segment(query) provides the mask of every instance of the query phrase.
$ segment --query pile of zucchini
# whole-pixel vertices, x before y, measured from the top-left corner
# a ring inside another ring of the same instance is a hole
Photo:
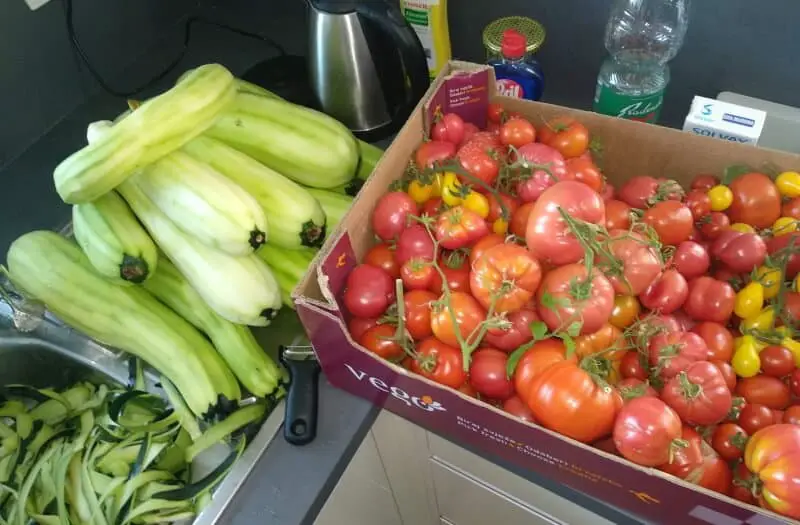
[[[6,491],[3,502],[13,495],[17,511],[0,506],[4,522],[22,523],[23,514],[40,523],[61,522],[68,513],[74,523],[149,522],[160,516],[193,512],[198,498],[166,498],[179,484],[176,469],[189,462],[197,451],[264,414],[265,401],[240,409],[242,398],[273,399],[282,392],[283,370],[257,345],[249,326],[267,326],[283,306],[293,307],[290,295],[324,240],[353,202],[347,191],[357,189],[378,162],[383,151],[355,139],[344,126],[324,114],[291,104],[260,88],[237,79],[221,65],[211,64],[187,72],[172,89],[143,103],[129,103],[130,108],[114,120],[92,123],[87,130],[88,144],[60,163],[54,171],[55,190],[73,209],[73,240],[49,231],[28,232],[12,243],[7,255],[7,274],[19,294],[40,302],[64,322],[99,342],[125,351],[149,364],[165,377],[185,415],[151,403],[151,397],[96,388],[84,401],[72,403],[73,390],[60,394],[42,390],[41,396],[56,397],[62,419],[45,422],[54,433],[47,437],[34,437],[24,415],[54,404],[40,396],[28,396],[25,413],[20,416],[18,401],[7,397],[5,417],[17,418],[17,427],[0,426],[4,464],[0,470]],[[185,444],[182,464],[165,459],[176,446]],[[154,487],[135,481],[152,467]],[[199,420],[226,430],[193,431]],[[120,400],[138,415],[134,425],[120,406]],[[152,508],[155,500],[178,501]],[[26,490],[37,493],[31,504]],[[32,409],[29,401],[42,402]]]

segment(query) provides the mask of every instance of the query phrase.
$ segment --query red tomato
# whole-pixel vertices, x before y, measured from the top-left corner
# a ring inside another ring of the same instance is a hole
[[[471,140],[460,148],[457,155],[460,164],[469,175],[469,176],[460,175],[459,178],[463,184],[471,185],[476,191],[483,193],[486,192],[485,186],[492,186],[498,175],[500,166],[494,149],[476,140],[474,135]]]
[[[700,361],[690,364],[686,370],[675,376],[666,383],[661,393],[662,399],[676,411],[684,422],[694,425],[710,425],[718,423],[725,419],[732,406],[732,395],[722,374],[716,366],[706,361]]]
[[[503,124],[500,129],[500,140],[503,145],[519,148],[527,144],[534,142],[536,138],[536,131],[534,126],[528,121],[524,119],[512,119]]]
[[[640,353],[636,350],[632,350],[627,352],[622,358],[620,371],[623,378],[628,379],[636,379],[642,381],[647,380],[648,376],[647,364]]]
[[[485,343],[491,346],[507,352],[511,352],[524,344],[528,343],[534,338],[531,329],[531,324],[539,320],[539,318],[535,310],[527,307],[506,316],[509,323],[508,329],[489,330],[484,339]]]
[[[525,236],[528,248],[539,260],[547,261],[555,265],[561,265],[579,262],[584,256],[584,249],[562,216],[563,212],[571,217],[592,224],[605,224],[605,206],[600,196],[586,185],[573,181],[562,181],[546,190],[536,202],[528,220],[527,231]]]
[[[674,447],[669,461],[657,467],[662,471],[682,479],[687,479],[694,475],[702,466],[704,459],[703,455],[702,438],[695,430],[684,424],[681,433],[681,445]]]
[[[711,200],[707,193],[707,190],[692,190],[686,195],[685,204],[691,211],[694,221],[697,221],[709,214],[711,211]]]
[[[395,250],[394,255],[396,263],[402,267],[404,264],[412,259],[418,259],[422,261],[432,261],[435,249],[434,242],[430,234],[426,228],[420,224],[413,224],[400,233]]]
[[[389,305],[395,301],[395,287],[394,282],[387,272],[381,269],[367,264],[362,264],[355,267],[347,278],[344,296],[344,304],[348,312],[357,317],[379,317],[385,312]]]
[[[391,277],[395,279],[400,277],[400,269],[398,264],[395,259],[393,249],[386,243],[379,243],[372,247],[365,256],[364,263],[380,268],[387,272]]]
[[[690,332],[669,332],[655,335],[650,341],[648,349],[649,362],[664,380],[671,379],[680,373],[687,370],[693,363],[707,360],[708,349],[702,338],[697,334]]]
[[[800,369],[795,369],[792,373],[789,378],[788,382],[790,386],[792,392],[795,397],[800,397]]]
[[[781,209],[781,198],[777,188],[774,183],[768,176],[761,173],[748,173],[738,177],[730,183],[729,187],[733,194],[733,201],[727,213],[732,222],[748,224],[758,229],[768,228],[780,217]]]
[[[785,313],[788,314],[788,318],[795,324],[800,321],[800,293],[792,292],[787,291],[784,295],[784,305]]]
[[[464,133],[463,138],[460,144],[462,145],[466,143],[472,139],[476,133],[480,131],[477,126],[470,122],[465,122],[464,127]]]
[[[743,397],[748,404],[756,404],[763,405],[771,409],[779,410],[783,410],[790,404],[791,398],[791,394],[789,386],[778,378],[765,375],[758,375],[753,377],[740,379],[735,390],[736,395]]]
[[[720,182],[719,178],[713,175],[709,174],[698,174],[692,181],[690,186],[692,190],[699,190],[706,191],[719,184]]]
[[[785,424],[777,424],[759,431],[751,437],[745,449],[744,458],[747,468],[758,476],[763,485],[761,493],[767,508],[794,519],[800,519],[800,426]]]
[[[514,395],[503,402],[503,410],[508,413],[524,421],[532,423],[536,423],[534,416],[528,407],[518,396]]]
[[[502,236],[494,233],[491,233],[480,239],[474,244],[470,250],[469,258],[470,264],[474,264],[483,254],[487,250],[495,246],[504,244],[506,239]]]
[[[796,197],[785,201],[782,205],[781,216],[786,217],[790,217],[796,219],[800,219],[800,197]]]
[[[523,203],[523,204],[513,212],[511,221],[509,225],[509,229],[510,233],[521,239],[525,239],[530,215],[535,205],[534,202]]]
[[[514,395],[514,385],[507,376],[506,366],[509,356],[504,352],[488,347],[478,349],[472,355],[469,373],[470,383],[477,392],[491,399],[503,401]]]
[[[690,475],[687,480],[707,489],[726,495],[730,494],[732,479],[732,472],[730,467],[726,461],[721,458],[707,443],[701,441],[701,448],[703,451],[703,464]]]
[[[658,189],[659,184],[657,179],[647,176],[636,176],[627,180],[619,189],[617,193],[617,198],[631,207],[641,209],[646,209],[652,204],[651,200],[655,195]]]
[[[721,212],[711,212],[711,213],[699,221],[700,225],[700,232],[705,239],[712,240],[716,239],[723,231],[727,230],[730,225],[730,220],[727,215]]]
[[[609,239],[607,249],[614,258],[600,257],[600,263],[605,274],[618,294],[625,295],[638,295],[648,288],[656,279],[662,271],[661,260],[656,248],[644,237],[638,233],[625,230],[611,230],[609,234]]]
[[[584,443],[589,443],[607,435],[611,432],[617,414],[622,404],[621,397],[617,391],[597,381],[597,378],[580,366],[569,361],[552,364],[531,380],[526,401],[535,418],[542,426]]]
[[[519,201],[515,198],[505,193],[489,193],[487,196],[490,206],[489,213],[487,217],[488,221],[493,222],[499,218],[505,218],[509,223],[514,213],[520,205]],[[505,210],[506,215],[504,216],[503,208],[500,204],[501,200]]]
[[[668,269],[659,276],[652,283],[644,292],[639,295],[639,299],[642,305],[651,310],[666,314],[670,314],[681,308],[688,296],[688,285],[685,278],[676,270],[672,269]]]
[[[539,130],[539,138],[540,142],[556,149],[566,158],[579,157],[587,151],[589,144],[589,134],[588,130],[584,125],[573,118],[564,116],[553,119],[547,122]]]
[[[489,103],[488,108],[487,115],[490,122],[501,123],[505,118],[505,109],[500,104],[496,103]]]
[[[566,330],[574,323],[580,323],[580,334],[584,335],[596,332],[608,321],[614,306],[614,291],[609,281],[601,274],[595,272],[590,281],[585,265],[580,264],[571,264],[555,268],[544,276],[537,293],[537,304],[539,315],[551,330]]]
[[[354,341],[358,342],[366,331],[378,324],[379,318],[366,318],[352,317],[348,323],[348,330]]]
[[[654,229],[662,243],[666,245],[677,245],[684,241],[688,240],[692,233],[694,224],[694,220],[691,212],[689,208],[677,201],[667,200],[668,201],[659,202],[645,212],[642,218],[643,223],[650,225]]]
[[[789,253],[788,263],[786,267],[786,279],[793,279],[800,271],[800,253],[796,250],[786,250],[790,246],[797,248],[800,244],[800,232],[793,232],[788,234],[777,236],[770,239],[767,243],[768,255],[774,256],[779,252],[784,254]]]
[[[440,197],[434,197],[427,200],[422,206],[421,215],[423,216],[427,216],[432,218],[438,216],[444,209],[444,203]]]
[[[729,230],[721,233],[712,246],[711,252],[715,258],[736,273],[747,273],[763,263],[767,254],[766,242],[756,233],[742,232]]]
[[[752,435],[761,429],[773,424],[774,420],[772,412],[768,407],[758,404],[747,403],[741,410],[737,422],[745,431],[748,435]]]
[[[733,354],[734,342],[733,336],[729,330],[722,324],[714,322],[701,322],[694,326],[691,331],[699,335],[705,342],[708,348],[709,352],[707,359],[710,360],[730,361]]]
[[[748,439],[747,433],[738,424],[727,422],[719,424],[715,429],[712,436],[711,443],[716,452],[727,461],[733,461],[741,458],[744,452],[744,449]]]
[[[735,301],[735,292],[729,283],[705,276],[701,276],[689,282],[689,294],[683,308],[686,313],[697,321],[711,321],[726,324],[733,312]]]
[[[660,399],[652,397],[639,397],[628,402],[620,411],[613,428],[614,443],[622,456],[631,461],[642,466],[655,467],[667,463],[676,447],[677,441],[681,439],[682,427],[678,414]]]
[[[433,282],[434,276],[437,272],[433,265],[428,261],[421,258],[412,258],[405,262],[401,267],[400,274],[405,289],[410,290],[426,290],[430,288]]]
[[[760,497],[758,486],[759,482],[756,476],[746,468],[743,460],[736,463],[734,470],[733,481],[731,487],[731,496],[738,500],[751,505],[758,505],[757,496]]]
[[[636,378],[630,377],[620,381],[616,386],[620,393],[625,403],[639,397],[659,397],[658,392],[646,381]]]
[[[419,146],[415,154],[415,161],[418,167],[422,169],[433,167],[435,163],[439,163],[453,158],[456,153],[456,144],[449,142],[432,140],[423,143]]]
[[[792,405],[785,410],[782,418],[782,422],[787,424],[800,425],[800,405]]]
[[[622,201],[614,199],[605,200],[605,207],[606,215],[605,226],[607,230],[628,230],[631,225],[631,221],[632,217],[631,212],[631,207]]]
[[[442,141],[451,143],[457,145],[463,141],[465,132],[465,121],[458,115],[453,113],[443,114],[441,118],[436,120],[433,125],[431,131],[431,138],[436,141]]]
[[[469,292],[469,282],[470,266],[467,258],[458,252],[454,252],[447,255],[443,254],[439,263],[439,267],[446,279],[447,286],[451,292]],[[438,272],[434,272],[430,287],[430,290],[441,295],[444,291],[442,277]]]
[[[484,308],[488,310],[493,306],[496,313],[513,312],[520,310],[531,300],[541,281],[542,273],[539,263],[524,247],[515,244],[503,243],[489,248],[473,263],[470,278],[470,288],[473,295]]]
[[[467,247],[489,233],[486,223],[480,215],[462,206],[455,206],[440,215],[436,221],[434,230],[435,236],[441,247],[451,250]]]
[[[418,344],[416,350],[417,354],[412,362],[412,371],[440,384],[454,388],[458,388],[467,379],[464,370],[462,353],[460,349],[445,344],[433,337],[429,337]]]
[[[791,351],[782,346],[776,345],[770,345],[759,352],[759,356],[761,360],[761,367],[762,371],[765,375],[780,378],[787,376],[793,372],[796,368],[794,357]]]
[[[729,390],[733,392],[736,386],[738,378],[733,368],[729,362],[725,361],[716,360],[712,360],[711,363],[716,366],[724,378]]]
[[[469,379],[468,379],[458,388],[459,392],[469,397],[478,399],[478,394],[474,389],[469,383]]]
[[[407,193],[398,191],[385,194],[380,197],[372,214],[372,226],[373,230],[378,237],[385,241],[394,240],[407,226],[409,215],[415,215],[418,210],[417,205]]]
[[[672,259],[675,269],[680,273],[688,280],[698,277],[708,272],[711,263],[709,254],[705,247],[699,243],[692,241],[684,241],[678,245]]]
[[[604,179],[603,175],[591,158],[582,155],[581,157],[571,158],[566,161],[567,179],[577,181],[585,184],[598,193],[602,191],[604,184]]]
[[[537,342],[523,354],[514,371],[514,383],[517,394],[524,400],[528,400],[532,381],[545,370],[556,363],[567,361],[577,364],[577,359],[574,354],[567,357],[565,347],[561,340],[553,338],[549,338]]]
[[[385,359],[395,361],[401,359],[405,354],[403,349],[394,338],[395,337],[396,327],[389,324],[379,324],[365,331],[359,340],[359,344],[371,352]]]
[[[434,335],[441,341],[448,345],[460,348],[457,333],[463,341],[486,319],[485,313],[478,303],[471,295],[461,292],[450,293],[449,305],[436,309],[432,312],[431,327]]]
[[[516,188],[517,194],[522,202],[532,202],[540,198],[544,191],[558,182],[567,179],[567,169],[563,156],[556,150],[544,144],[538,143],[532,143],[518,149],[518,155],[530,172],[529,176],[519,181]]]
[[[424,339],[432,335],[431,324],[431,318],[432,304],[438,299],[434,293],[427,290],[412,290],[404,294],[405,326],[412,338],[416,340]]]
[[[600,193],[604,201],[608,201],[616,198],[616,190],[614,186],[605,179],[603,188]]]

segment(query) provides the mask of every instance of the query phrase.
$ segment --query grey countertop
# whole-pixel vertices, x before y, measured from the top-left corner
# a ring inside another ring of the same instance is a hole
[[[270,445],[223,517],[222,522],[236,524],[292,525],[311,524],[322,507],[377,416],[378,408],[331,386],[323,377],[321,381],[318,438],[306,447],[293,447],[278,436]],[[93,120],[112,118],[125,109],[125,102],[100,92],[62,120],[29,149],[0,171],[0,226],[0,246],[5,247],[19,235],[29,230],[60,228],[70,219],[70,208],[62,203],[53,189],[52,170],[58,162],[85,143],[85,128]],[[210,61],[221,62],[238,74],[270,55],[271,51],[264,44],[212,28],[199,28],[180,70],[160,88],[173,82],[180,71]],[[481,452],[483,456],[516,473],[606,517],[617,523],[639,523],[632,518],[593,499]],[[152,58],[145,58],[132,66],[132,75],[144,78],[154,70]],[[296,26],[293,33],[280,41],[290,52],[303,52]],[[281,26],[281,20],[271,20],[273,29]]]

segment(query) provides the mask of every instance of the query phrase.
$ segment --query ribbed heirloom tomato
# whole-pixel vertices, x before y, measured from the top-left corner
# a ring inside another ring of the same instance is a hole
[[[600,329],[609,319],[614,306],[614,293],[613,288],[607,278],[595,270],[591,276],[584,264],[568,264],[549,271],[545,276],[537,292],[537,304],[539,315],[551,330],[568,330],[577,324],[581,335],[590,334]]]
[[[676,411],[684,422],[694,425],[710,425],[718,423],[726,417],[732,406],[732,395],[721,372],[712,363],[705,361],[699,361],[688,366],[686,370],[679,373],[667,382],[662,391],[662,399]]]
[[[751,437],[745,449],[744,457],[747,468],[757,475],[762,485],[761,494],[767,508],[794,519],[800,519],[800,426],[788,424],[777,424],[761,430]]]
[[[463,341],[467,341],[468,338],[486,318],[486,313],[472,296],[463,292],[452,292],[449,297],[449,304],[437,304],[432,312],[431,327],[434,335],[441,341],[448,345],[460,348],[458,333]]]
[[[611,230],[609,234],[608,249],[614,257],[610,260],[602,256],[599,262],[617,294],[628,295],[638,295],[648,288],[662,271],[662,266],[656,246],[638,233],[625,230]]]
[[[694,362],[707,360],[708,349],[703,339],[695,333],[679,331],[658,334],[651,338],[648,349],[650,364],[662,379],[669,379],[686,370]]]
[[[632,400],[623,407],[617,417],[613,427],[613,439],[617,449],[623,457],[639,465],[654,467],[667,463],[675,448],[679,446],[682,430],[682,425],[678,414],[660,399],[654,397],[644,396]]]
[[[555,363],[566,361],[578,363],[574,354],[567,356],[566,348],[561,340],[553,338],[549,338],[537,342],[523,354],[516,366],[514,373],[514,383],[517,394],[522,400],[527,400],[533,379]]]
[[[463,248],[468,246],[489,233],[486,223],[478,214],[462,206],[456,206],[439,215],[434,228],[435,237],[443,248],[453,250]]]
[[[490,247],[473,263],[470,278],[470,288],[473,295],[487,311],[493,304],[496,313],[510,313],[520,310],[532,298],[540,283],[542,274],[538,261],[524,248],[515,244],[505,243]]]
[[[539,317],[535,310],[529,307],[526,307],[522,309],[507,315],[507,319],[510,324],[507,329],[499,328],[489,329],[484,339],[485,343],[491,346],[507,352],[511,352],[533,339],[531,327],[532,323],[538,321]]]

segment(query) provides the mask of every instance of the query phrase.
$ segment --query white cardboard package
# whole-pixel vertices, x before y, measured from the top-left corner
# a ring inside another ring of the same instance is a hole
[[[760,137],[767,114],[763,111],[703,97],[695,96],[684,124],[683,130],[694,134],[756,146]]]

